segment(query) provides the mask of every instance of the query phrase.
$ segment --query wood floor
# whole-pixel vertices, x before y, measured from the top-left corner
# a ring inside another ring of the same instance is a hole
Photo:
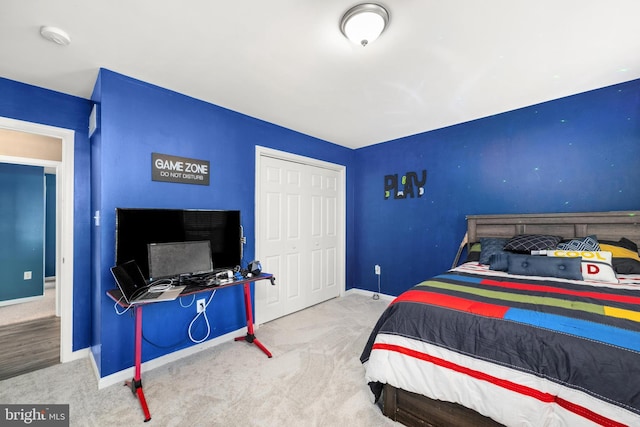
[[[2,380],[37,370],[60,363],[60,317],[51,316],[34,320],[0,327],[0,380]]]

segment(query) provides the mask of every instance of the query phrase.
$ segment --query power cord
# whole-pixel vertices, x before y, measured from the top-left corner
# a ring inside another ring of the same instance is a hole
[[[377,301],[380,297],[381,289],[381,269],[380,265],[376,264],[374,267],[374,272],[377,276],[378,286],[378,292],[373,294],[372,298]]]
[[[195,343],[201,343],[205,341],[209,337],[211,330],[208,318],[206,314],[206,310],[216,292],[215,288],[211,294],[209,298],[205,304],[203,310],[196,314],[193,320],[189,323],[188,333],[190,340]],[[198,340],[194,339],[192,333],[192,328],[196,320],[202,315],[205,321],[206,326],[207,330],[206,334],[203,339]]]
[[[116,314],[120,316],[126,313],[131,307],[132,306],[127,306],[123,311],[119,311],[118,309],[118,305],[120,305],[120,303],[124,298],[124,296],[121,296],[119,300],[114,303],[114,310]]]
[[[183,305],[182,301],[184,297],[180,297],[179,300],[180,306],[183,308],[187,308],[193,305],[195,301],[195,294],[192,294],[192,298],[191,302],[187,305]]]

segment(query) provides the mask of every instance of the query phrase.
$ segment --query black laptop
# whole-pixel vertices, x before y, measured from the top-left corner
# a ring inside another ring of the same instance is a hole
[[[125,300],[129,305],[154,302],[175,300],[186,286],[173,286],[149,285],[136,262],[132,260],[118,265],[111,268],[112,274]]]

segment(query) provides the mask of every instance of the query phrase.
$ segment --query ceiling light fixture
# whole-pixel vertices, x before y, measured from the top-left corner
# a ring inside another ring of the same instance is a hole
[[[70,36],[63,30],[56,27],[46,26],[42,26],[40,29],[40,33],[42,37],[46,39],[59,45],[66,46],[70,44],[71,40]]]
[[[340,27],[343,34],[351,41],[364,47],[378,38],[386,28],[389,22],[389,13],[385,8],[377,4],[371,3],[364,3],[355,6],[348,10],[341,19]]]

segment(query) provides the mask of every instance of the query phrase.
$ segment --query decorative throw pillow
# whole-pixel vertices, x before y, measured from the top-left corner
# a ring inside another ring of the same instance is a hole
[[[580,239],[573,239],[566,242],[562,242],[558,244],[557,249],[573,251],[599,251],[601,250],[597,239],[595,235],[591,235]]]
[[[571,258],[549,257],[518,254],[509,254],[508,261],[508,273],[511,274],[548,277],[553,277],[577,280],[582,280],[581,265],[579,258]]]
[[[640,258],[638,255],[638,249],[634,242],[622,237],[619,242],[609,241],[600,241],[601,250],[612,252],[612,264],[615,271],[619,274],[640,274]]]
[[[503,271],[508,271],[508,262],[510,254],[507,252],[502,252],[500,253],[496,253],[491,255],[489,263],[490,265],[490,270]]]
[[[504,252],[504,247],[508,240],[507,238],[481,238],[480,242],[481,250],[479,262],[482,264],[490,264],[490,259],[493,254],[500,253]]]
[[[612,256],[611,252],[603,251],[574,251],[556,250],[547,252],[547,256],[554,257],[559,257],[576,258],[581,259],[581,270],[584,280],[591,280],[615,283],[619,282],[612,266]]]
[[[533,250],[540,250],[555,249],[561,240],[561,237],[549,235],[527,234],[523,234],[515,236],[508,240],[504,248],[506,250],[516,252],[529,253]]]

